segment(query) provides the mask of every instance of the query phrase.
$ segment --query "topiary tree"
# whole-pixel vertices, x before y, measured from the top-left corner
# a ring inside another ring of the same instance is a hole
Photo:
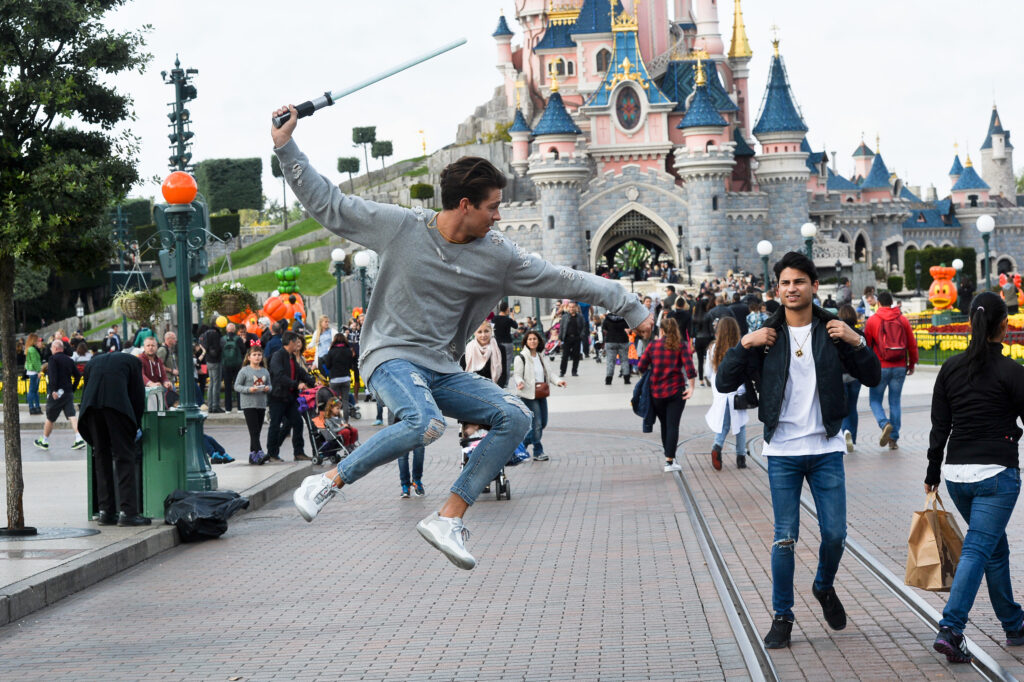
[[[211,213],[226,209],[233,212],[243,208],[261,210],[263,201],[262,184],[262,161],[259,157],[245,159],[210,159],[198,163],[195,168],[195,174],[199,189],[207,199],[208,207]]]
[[[372,144],[371,156],[381,160],[385,181],[386,179],[386,167],[384,159],[392,155],[393,153],[393,146],[391,141],[377,141]]]
[[[283,201],[283,205],[287,207],[287,184],[280,166],[280,161],[276,155],[271,155],[271,170],[273,177],[281,178],[282,183]],[[284,211],[283,224],[283,230],[288,230],[288,218],[287,211]]]
[[[977,256],[974,248],[950,247],[931,247],[918,250],[913,249],[907,250],[904,257],[904,275],[907,283],[916,282],[916,263],[920,262],[922,267],[920,282],[921,290],[927,292],[933,280],[930,273],[930,267],[937,265],[952,266],[953,260],[959,258],[963,261],[964,266],[961,272],[961,277],[969,277],[972,281],[976,280],[977,270]]]
[[[349,192],[351,193],[354,187],[353,182],[353,174],[359,172],[360,168],[360,163],[357,157],[339,157],[337,163],[337,169],[339,173],[348,173],[350,181],[350,187]]]
[[[352,130],[352,137],[354,146],[363,146],[365,167],[369,173],[369,166],[367,152],[367,145],[372,145],[376,140],[376,126],[366,126],[364,127],[354,127]]]
[[[904,286],[904,278],[900,275],[889,275],[886,280],[888,289],[892,294],[896,294],[902,291]]]
[[[410,188],[410,197],[413,199],[417,199],[423,201],[428,199],[432,199],[435,195],[434,188],[431,184],[425,183],[415,183]]]
[[[5,0],[0,11],[0,297],[0,356],[15,358],[14,288],[17,264],[50,268],[57,273],[91,272],[98,263],[106,263],[113,253],[108,211],[137,182],[136,159],[138,140],[129,132],[114,132],[123,121],[132,118],[132,98],[110,86],[121,72],[143,69],[151,56],[143,52],[143,31],[118,31],[102,24],[103,15],[125,4],[125,0]],[[15,362],[3,362],[2,378],[8,531],[25,529],[17,367]]]

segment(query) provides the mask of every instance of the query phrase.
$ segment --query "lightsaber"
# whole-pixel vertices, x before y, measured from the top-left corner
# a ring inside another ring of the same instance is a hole
[[[399,73],[407,69],[461,46],[467,42],[465,38],[461,38],[399,65],[347,88],[333,92],[326,92],[320,97],[297,105],[298,118],[309,116],[319,109],[332,105],[338,100],[361,89]],[[273,117],[273,125],[279,129],[290,117],[290,113],[286,112],[280,116]]]

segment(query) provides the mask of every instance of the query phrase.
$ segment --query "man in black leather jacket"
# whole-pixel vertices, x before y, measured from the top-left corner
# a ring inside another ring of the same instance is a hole
[[[775,614],[771,630],[765,638],[766,648],[789,647],[793,619],[794,548],[798,535],[801,491],[805,477],[816,503],[822,540],[819,552],[819,566],[811,591],[823,606],[824,618],[834,630],[846,628],[846,613],[832,586],[844,550],[846,533],[846,497],[843,458],[845,443],[839,432],[846,408],[842,374],[846,371],[868,387],[880,383],[880,362],[855,330],[811,302],[819,284],[815,265],[801,253],[789,252],[774,267],[782,307],[767,319],[763,328],[743,336],[740,344],[729,350],[716,375],[716,388],[723,393],[734,391],[751,379],[760,386],[759,418],[764,425],[764,451],[768,464],[774,519],[775,535],[772,547],[773,607]]]

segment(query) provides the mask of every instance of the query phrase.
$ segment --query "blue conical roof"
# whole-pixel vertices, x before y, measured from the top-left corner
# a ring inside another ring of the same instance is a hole
[[[658,86],[668,99],[678,104],[673,111],[682,112],[686,110],[686,101],[695,90],[696,70],[697,61],[692,59],[670,61]],[[712,60],[703,61],[703,67],[706,74],[708,92],[718,112],[731,112],[738,111],[738,107],[727,93],[721,81],[718,69]]]
[[[980,177],[974,169],[973,165],[969,163],[963,170],[956,184],[952,187],[952,191],[977,190],[986,190],[990,189],[989,185]]]
[[[952,166],[949,172],[949,176],[959,176],[963,171],[963,167],[961,163],[958,155],[956,155]]]
[[[754,149],[750,147],[739,128],[734,128],[733,139],[735,143],[734,157],[750,157],[755,156],[756,153]]]
[[[582,134],[582,131],[578,128],[565,108],[560,93],[553,92],[543,113],[533,132],[534,136]]]
[[[510,36],[514,35],[510,29],[503,14],[500,17],[496,30],[492,34],[493,37]]]
[[[765,95],[759,120],[753,130],[753,134],[780,132],[807,132],[808,128],[804,122],[794,102],[781,56],[775,55],[772,60],[769,83]]]
[[[696,87],[695,93],[686,114],[677,126],[678,129],[682,129],[706,126],[712,126],[723,127],[727,125],[726,121],[717,111],[705,85]]]
[[[607,33],[611,33],[611,13],[614,8],[617,15],[620,10],[618,0],[611,2],[607,0],[585,0],[578,16],[571,30],[572,34],[577,35]]]
[[[633,81],[640,85],[650,104],[668,104],[672,102],[660,89],[651,78],[643,61],[637,40],[637,32],[634,30],[616,31],[613,37],[613,56],[608,70],[601,83],[586,102],[586,106],[595,107],[608,105],[619,83],[623,81]]]
[[[853,158],[862,157],[872,157],[875,155],[866,144],[862,141],[858,148],[857,148],[853,154]]]
[[[512,126],[509,128],[508,132],[532,132],[523,115],[521,109],[517,108]]]
[[[992,145],[992,134],[1004,134],[1005,146],[1008,150],[1013,148],[1009,140],[1009,131],[1004,130],[1002,126],[999,114],[995,106],[993,106],[989,128],[987,132],[986,137],[981,149],[990,149]]]
[[[830,169],[827,170],[827,189],[830,191],[837,191],[854,192],[860,189],[858,186],[846,178],[835,173]]]
[[[918,203],[922,202],[921,198],[917,196],[912,192],[905,186],[902,186],[899,197],[912,202]]]
[[[861,189],[891,189],[889,181],[890,174],[882,158],[881,154],[876,154],[873,159],[871,167],[867,177],[863,181],[860,186]]]

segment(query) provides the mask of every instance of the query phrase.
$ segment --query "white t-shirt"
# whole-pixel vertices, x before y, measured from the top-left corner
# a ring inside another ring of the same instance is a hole
[[[1007,467],[996,464],[945,464],[942,468],[942,473],[946,481],[950,482],[965,483],[975,483],[997,475],[1003,472]]]
[[[802,327],[789,327],[789,369],[779,421],[770,443],[764,445],[762,454],[766,456],[788,456],[811,455],[845,451],[845,440],[838,434],[830,438],[826,435],[821,412],[812,347],[812,323]],[[801,356],[797,356],[797,349],[802,350]]]

